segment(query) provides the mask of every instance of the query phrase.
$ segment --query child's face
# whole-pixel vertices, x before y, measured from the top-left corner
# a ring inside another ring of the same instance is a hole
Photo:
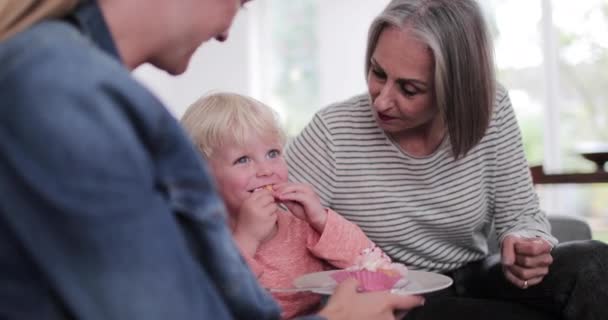
[[[243,147],[233,144],[225,146],[215,151],[209,162],[219,188],[220,193],[231,215],[238,213],[244,200],[248,198],[255,189],[270,185],[286,182],[288,178],[288,169],[283,156],[283,148],[279,140],[273,137],[263,137],[257,134],[252,134],[245,142]]]

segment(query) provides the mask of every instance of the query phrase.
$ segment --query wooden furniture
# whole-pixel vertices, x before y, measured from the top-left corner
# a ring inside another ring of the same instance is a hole
[[[546,184],[580,184],[603,183],[608,183],[608,173],[604,169],[608,160],[608,152],[592,152],[580,154],[585,158],[596,164],[596,171],[585,173],[570,173],[548,174],[545,173],[542,166],[534,166],[530,167],[533,182],[535,185]],[[553,235],[561,242],[576,240],[592,239],[592,234],[590,226],[586,221],[578,217],[558,215],[548,215],[551,224]]]
[[[587,153],[583,153],[580,155],[596,164],[596,171],[587,173],[570,173],[548,174],[545,173],[542,166],[534,166],[530,168],[534,185],[535,184],[573,184],[604,183],[608,183],[608,172],[604,171],[605,164],[608,160],[608,152],[591,152]]]
[[[571,173],[549,174],[544,173],[542,166],[534,166],[530,168],[532,175],[533,184],[577,184],[600,183],[608,183],[608,172],[601,170],[588,173]]]

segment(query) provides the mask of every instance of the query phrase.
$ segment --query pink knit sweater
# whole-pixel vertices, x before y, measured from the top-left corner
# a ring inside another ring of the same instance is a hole
[[[372,243],[358,226],[346,220],[332,210],[327,209],[328,215],[323,234],[319,235],[316,231],[305,222],[286,212],[281,212],[278,219],[278,231],[274,237],[260,246],[254,256],[245,256],[246,260],[263,287],[268,288],[288,288],[293,287],[293,280],[299,276],[309,273],[351,266],[358,255],[363,249],[370,247]],[[310,293],[273,293],[273,296],[283,308],[282,318],[287,319],[300,315],[312,313],[318,308],[321,296]]]

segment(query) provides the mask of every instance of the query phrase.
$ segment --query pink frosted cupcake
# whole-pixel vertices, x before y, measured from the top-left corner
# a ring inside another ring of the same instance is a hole
[[[353,266],[343,270],[332,273],[331,276],[336,282],[340,283],[349,278],[354,278],[358,280],[363,291],[378,291],[389,290],[401,279],[407,275],[407,268],[402,264],[396,263],[392,263],[390,258],[379,248],[375,246],[363,250],[359,256],[357,257]]]

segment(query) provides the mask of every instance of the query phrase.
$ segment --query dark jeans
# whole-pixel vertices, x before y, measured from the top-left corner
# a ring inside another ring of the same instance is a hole
[[[597,241],[577,241],[560,244],[553,249],[552,254],[554,261],[548,274],[541,283],[524,290],[511,284],[503,275],[499,255],[494,255],[447,274],[454,279],[454,285],[442,291],[428,295],[425,306],[411,311],[405,318],[406,320],[455,319],[490,319],[494,320],[505,319],[553,319],[576,320],[608,320],[608,245]]]

